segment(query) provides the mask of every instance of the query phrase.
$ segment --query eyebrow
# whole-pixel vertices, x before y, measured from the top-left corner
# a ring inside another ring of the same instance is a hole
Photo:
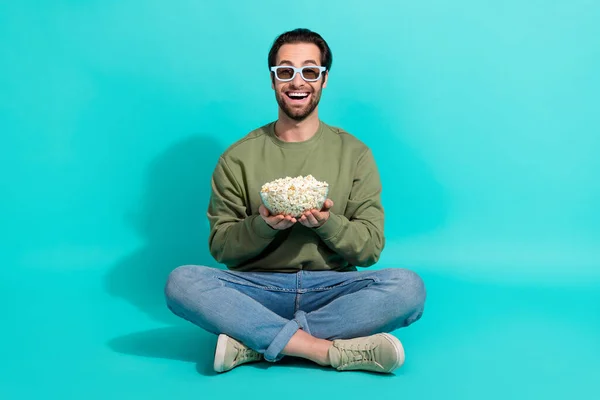
[[[293,63],[291,61],[287,60],[281,60],[279,63],[279,65],[293,65]],[[305,60],[303,63],[303,65],[312,64],[318,65],[318,63],[314,60],[310,59],[312,60]]]

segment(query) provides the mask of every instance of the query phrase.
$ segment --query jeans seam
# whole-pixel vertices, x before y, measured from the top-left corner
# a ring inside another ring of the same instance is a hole
[[[291,293],[295,291],[294,289],[289,289],[277,287],[269,286],[264,286],[258,285],[251,283],[245,282],[241,282],[237,280],[233,279],[229,279],[224,277],[216,276],[218,275],[213,275],[214,278],[231,283],[232,283],[244,286],[251,287],[259,289],[275,291],[289,292]]]
[[[294,314],[299,310],[301,299],[302,293],[297,292],[295,298]]]
[[[299,308],[300,304],[300,300],[302,289],[301,291],[302,283],[302,271],[298,271],[300,272],[296,274],[296,291],[295,302],[294,313],[296,313]]]
[[[378,283],[382,281],[378,278],[374,276],[369,276],[365,277],[361,277],[351,280],[335,285],[324,287],[320,287],[303,289],[307,292],[312,291],[320,291],[329,290],[347,285],[357,282],[367,280],[371,280],[375,282],[373,283]]]

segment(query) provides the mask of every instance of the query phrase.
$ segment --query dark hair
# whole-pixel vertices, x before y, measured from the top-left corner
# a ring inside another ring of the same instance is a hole
[[[284,44],[305,43],[311,43],[316,45],[320,49],[321,57],[321,65],[327,67],[327,73],[330,69],[332,64],[332,54],[327,42],[317,33],[303,28],[299,28],[284,33],[276,38],[269,52],[268,59],[268,65],[269,69],[273,66],[275,66],[276,58],[278,51]]]

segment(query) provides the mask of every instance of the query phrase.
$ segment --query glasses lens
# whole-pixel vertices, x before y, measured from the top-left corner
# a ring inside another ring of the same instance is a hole
[[[302,69],[302,74],[305,80],[315,80],[319,77],[320,71],[318,68],[310,67],[306,67]]]
[[[277,77],[280,79],[287,80],[292,78],[294,73],[293,69],[289,68],[278,68],[276,71]]]

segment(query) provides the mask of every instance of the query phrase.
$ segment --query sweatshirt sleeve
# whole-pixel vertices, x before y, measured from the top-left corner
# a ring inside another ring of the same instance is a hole
[[[237,266],[261,253],[273,240],[278,232],[266,223],[259,214],[248,215],[245,199],[242,188],[236,179],[234,174],[227,164],[223,157],[220,157],[212,177],[211,184],[212,188],[207,215],[210,224],[209,245],[210,252],[217,262],[225,264],[229,268],[234,270]]]
[[[353,266],[370,267],[378,261],[385,244],[384,229],[384,212],[380,196],[382,188],[379,173],[371,150],[367,149],[360,157],[357,166],[350,195],[344,215],[331,213],[327,221],[321,226],[314,229],[328,247],[342,256]]]

